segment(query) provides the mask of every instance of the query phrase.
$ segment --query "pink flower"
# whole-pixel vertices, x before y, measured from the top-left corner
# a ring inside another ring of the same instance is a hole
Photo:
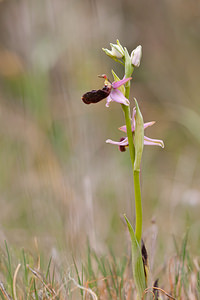
[[[125,147],[128,146],[128,137],[126,137],[122,139],[121,138],[119,142],[114,141],[110,139],[106,140],[106,143],[115,144],[113,145],[118,145],[120,150],[120,152],[122,148],[124,152],[125,151]],[[147,138],[149,137],[144,136],[144,145],[156,145],[161,147],[164,148],[164,144],[162,140]],[[135,128],[135,124],[136,108],[133,109],[132,120],[132,131],[134,135]],[[153,120],[152,122],[144,123],[144,129],[151,126],[155,123]],[[126,133],[127,132],[126,125],[123,126],[118,129]]]
[[[110,102],[114,102],[113,101],[129,106],[130,102],[118,88],[125,84],[127,82],[132,79],[131,77],[127,78],[123,78],[122,80],[116,81],[115,80],[112,84],[108,79],[106,74],[98,76],[105,79],[105,83],[103,89],[95,90],[85,93],[82,97],[82,101],[86,104],[96,103],[106,98],[107,98],[106,108],[107,107],[109,107]]]
[[[106,108],[107,107],[109,107],[110,102],[114,101],[125,105],[128,106],[130,105],[130,103],[129,101],[124,95],[118,88],[124,84],[132,79],[131,77],[129,78],[123,78],[123,79],[119,81],[115,81],[111,84],[112,88],[111,87],[111,92],[107,98]],[[108,78],[103,77],[106,79]]]

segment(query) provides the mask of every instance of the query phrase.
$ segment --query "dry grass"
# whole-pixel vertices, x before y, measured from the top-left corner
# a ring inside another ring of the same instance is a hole
[[[99,255],[88,246],[87,255],[87,260],[81,261],[79,268],[75,261],[69,265],[66,264],[58,265],[54,257],[48,261],[46,257],[42,259],[42,255],[35,250],[36,255],[32,255],[28,252],[23,251],[14,254],[12,248],[11,250],[6,243],[4,249],[1,249],[1,275],[0,290],[2,299],[82,299],[88,300],[91,299],[97,300],[98,299],[107,300],[111,299],[128,300],[136,299],[136,293],[131,271],[130,255],[123,258],[116,258],[112,251],[108,256],[103,256]],[[189,299],[194,300],[199,299],[200,293],[200,265],[199,258],[192,258],[186,247],[187,243],[187,237],[186,235],[181,247],[174,256],[169,259],[167,264],[161,265],[159,272],[155,270],[150,270],[148,287],[144,292],[144,300],[148,294],[151,299],[169,299],[184,300]],[[44,266],[47,261],[46,267]]]

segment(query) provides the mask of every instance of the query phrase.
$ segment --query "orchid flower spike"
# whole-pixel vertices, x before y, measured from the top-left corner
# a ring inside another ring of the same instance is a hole
[[[140,65],[140,63],[142,55],[142,46],[140,45],[138,46],[132,51],[131,56],[131,61],[133,66],[135,67],[139,67]]]
[[[123,137],[123,139],[122,140],[121,138],[119,142],[111,140],[111,139],[106,140],[106,143],[114,144],[119,146],[119,150],[124,152],[126,147],[128,146],[128,137]],[[147,138],[149,137],[144,136],[144,145],[152,145],[156,146],[156,145],[161,147],[164,148],[164,143],[162,140]],[[136,108],[133,109],[132,120],[132,132],[134,136],[135,128],[135,124]],[[151,122],[145,123],[144,124],[144,129],[151,126],[156,122],[152,121]],[[118,129],[126,133],[127,132],[126,125],[123,126]]]
[[[122,78],[124,79],[118,81],[110,82],[105,74],[101,75],[99,75],[100,78],[104,78],[105,79],[104,86],[102,89],[97,90],[93,90],[84,94],[82,97],[82,100],[85,104],[96,103],[106,98],[107,98],[106,108],[107,107],[109,107],[110,102],[114,101],[118,103],[125,104],[123,105],[129,106],[130,102],[118,88],[133,78],[129,77],[130,78]]]

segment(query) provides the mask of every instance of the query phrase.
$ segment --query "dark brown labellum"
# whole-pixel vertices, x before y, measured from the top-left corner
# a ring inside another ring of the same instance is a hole
[[[119,145],[119,149],[121,152],[125,152],[126,151],[126,147],[122,145]],[[121,139],[120,137],[120,142],[121,142],[125,139],[123,136]]]
[[[84,94],[82,97],[82,101],[86,104],[97,103],[102,100],[108,97],[111,91],[111,86],[109,86],[105,85],[102,89],[97,90],[93,90]]]

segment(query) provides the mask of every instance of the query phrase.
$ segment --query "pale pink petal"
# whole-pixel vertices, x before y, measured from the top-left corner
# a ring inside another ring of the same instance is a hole
[[[109,107],[110,102],[112,102],[113,101],[111,97],[110,98],[110,94],[107,98],[106,107]]]
[[[151,126],[155,124],[155,121],[151,121],[151,122],[144,123],[144,129],[146,129],[146,128]]]
[[[136,109],[134,106],[132,114],[132,132],[134,132],[135,128],[135,121]],[[123,127],[122,125],[119,129],[120,131],[127,132],[127,129],[125,124]]]
[[[127,132],[126,125],[121,126],[120,128],[117,128],[121,131],[125,132],[126,133]]]
[[[135,117],[136,111],[134,107],[132,117],[132,132],[134,132],[135,128]],[[144,129],[146,129],[146,128],[151,126],[156,123],[155,122],[155,121],[150,122],[144,123]],[[119,128],[117,128],[121,131],[126,133],[127,131],[126,125],[124,125]]]
[[[130,103],[128,99],[124,96],[122,92],[117,89],[112,89],[112,90],[109,96],[112,100],[113,101],[123,104],[127,106],[129,106]]]
[[[118,81],[114,81],[112,84],[112,86],[114,89],[119,88],[119,87],[132,79],[132,77],[128,77],[130,78],[123,78],[123,79]]]
[[[144,145],[156,145],[161,147],[164,148],[164,142],[162,140],[147,138],[149,137],[144,136]]]
[[[120,146],[128,146],[128,138],[126,138],[128,137],[124,138],[124,140],[120,142],[112,141],[114,140],[108,139],[106,141],[106,143],[108,143]]]

